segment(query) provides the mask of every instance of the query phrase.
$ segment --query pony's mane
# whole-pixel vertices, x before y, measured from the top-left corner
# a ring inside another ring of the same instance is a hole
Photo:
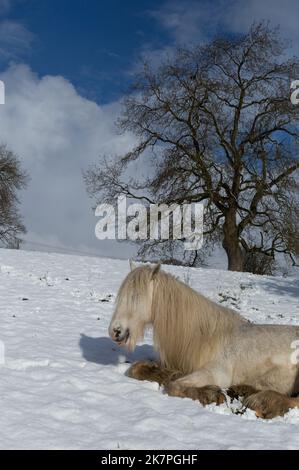
[[[197,292],[170,274],[160,270],[154,278],[154,285],[152,305],[152,320],[155,346],[159,353],[161,361],[165,367],[187,373],[197,370],[199,366],[212,360],[217,351],[216,347],[227,337],[227,333],[231,332],[237,324],[247,321],[236,312],[215,303]],[[145,274],[145,268],[141,268],[140,275]]]

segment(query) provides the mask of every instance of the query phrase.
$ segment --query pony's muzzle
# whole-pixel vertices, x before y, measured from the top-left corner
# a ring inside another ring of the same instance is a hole
[[[129,337],[129,329],[122,330],[120,327],[114,327],[111,332],[110,335],[113,340],[119,344],[125,344],[127,341]]]

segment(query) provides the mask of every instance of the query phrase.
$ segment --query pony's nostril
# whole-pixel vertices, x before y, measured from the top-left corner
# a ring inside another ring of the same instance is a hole
[[[113,331],[115,335],[115,337],[119,337],[121,333],[121,332],[120,328],[113,328]]]

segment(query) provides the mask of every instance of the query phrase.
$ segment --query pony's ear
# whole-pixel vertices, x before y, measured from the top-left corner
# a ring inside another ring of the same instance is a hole
[[[136,267],[132,259],[130,259],[129,262],[130,266],[130,270],[133,271],[135,268]]]
[[[158,263],[153,267],[152,271],[151,278],[154,279],[160,270],[161,266],[161,263],[160,262]]]

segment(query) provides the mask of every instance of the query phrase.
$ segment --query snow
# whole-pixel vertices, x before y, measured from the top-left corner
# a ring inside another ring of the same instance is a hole
[[[127,353],[109,340],[107,329],[113,310],[113,303],[119,286],[129,269],[128,261],[0,249],[0,302],[1,320],[0,339],[5,349],[4,363],[0,365],[0,448],[17,449],[265,449],[294,449],[299,447],[299,409],[293,409],[287,415],[268,421],[257,419],[252,411],[248,410],[242,415],[232,413],[240,404],[203,407],[193,400],[168,397],[156,383],[135,381],[123,375],[132,360],[154,357],[150,332],[133,353]],[[165,267],[208,297],[240,311],[252,321],[260,323],[299,323],[299,288],[298,277],[265,277],[208,269],[189,269],[178,267]]]

